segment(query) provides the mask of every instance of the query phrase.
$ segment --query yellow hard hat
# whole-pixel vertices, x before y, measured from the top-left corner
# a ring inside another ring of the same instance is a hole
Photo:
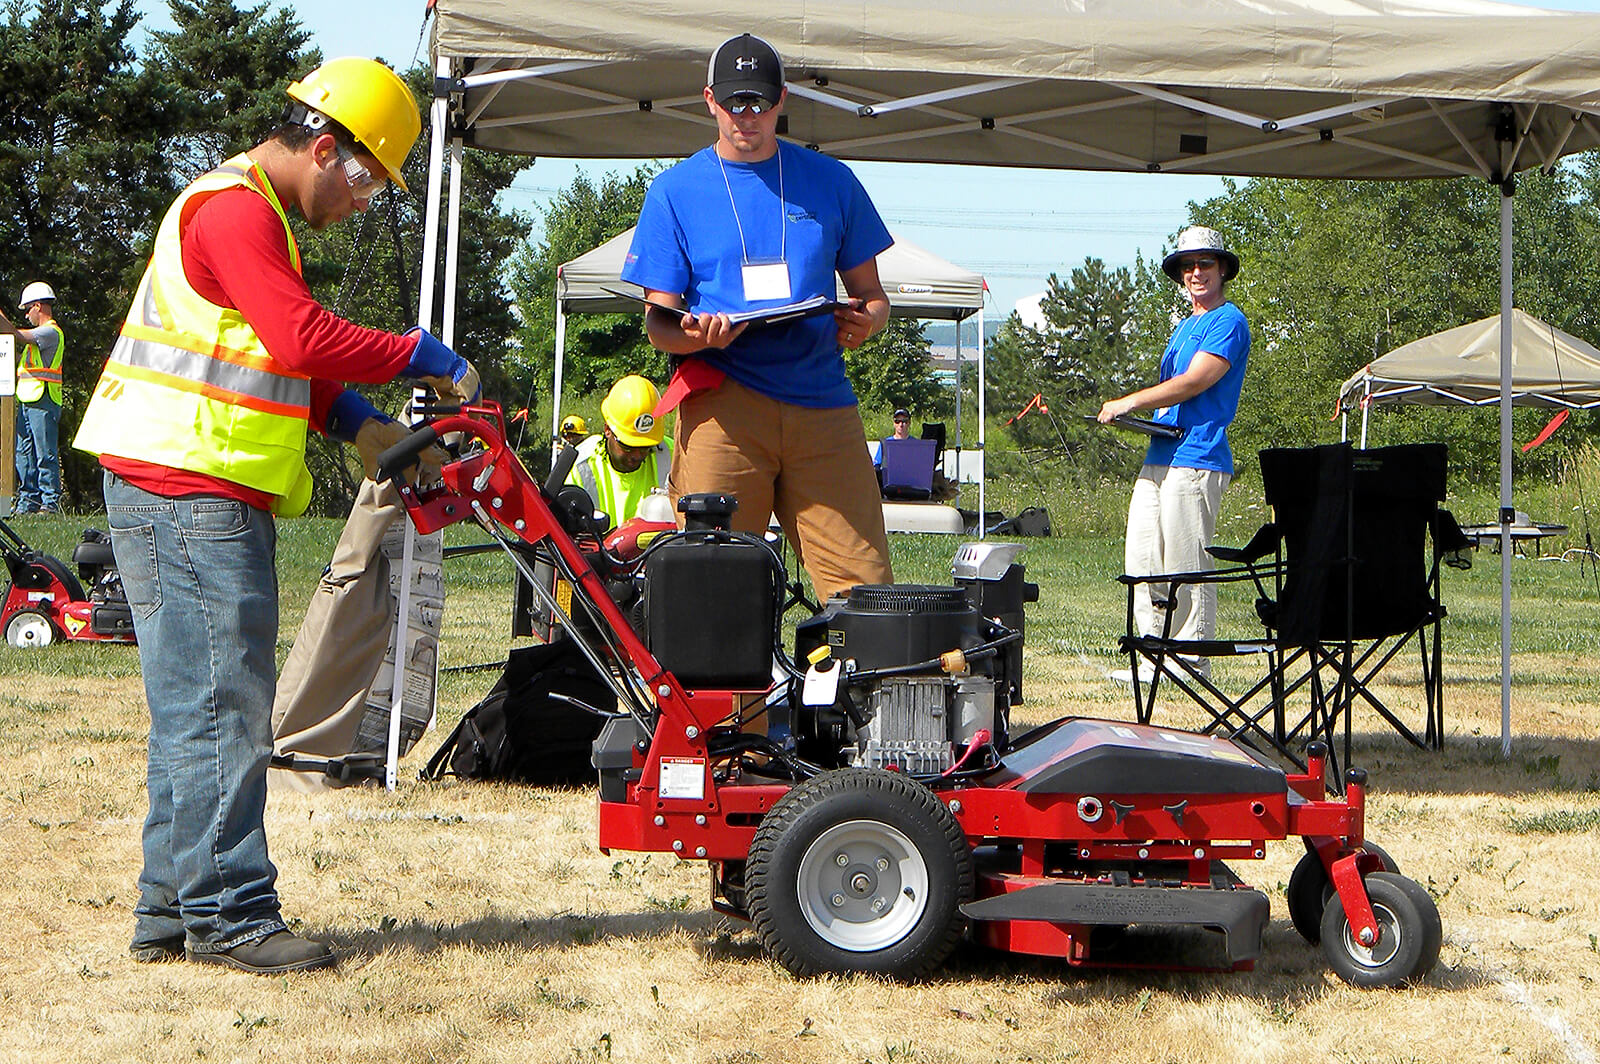
[[[580,415],[569,415],[561,422],[560,431],[562,435],[587,435],[587,423]]]
[[[421,118],[412,91],[392,70],[377,61],[355,56],[330,60],[287,88],[288,96],[342,124],[385,169],[390,179],[403,190],[409,191],[400,170],[421,130]]]
[[[601,411],[605,421],[617,438],[626,446],[641,447],[660,445],[666,426],[655,419],[654,410],[660,398],[657,388],[647,379],[638,375],[628,375],[617,381],[601,404]]]

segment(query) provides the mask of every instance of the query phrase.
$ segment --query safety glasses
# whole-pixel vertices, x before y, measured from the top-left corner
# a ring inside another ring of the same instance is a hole
[[[1202,256],[1179,260],[1179,269],[1181,273],[1187,273],[1196,270],[1208,270],[1218,266],[1219,262],[1218,258],[1207,256]]]
[[[345,177],[354,198],[361,201],[368,201],[380,192],[388,183],[387,175],[375,177],[352,153],[342,147],[337,147],[337,155],[342,165]]]

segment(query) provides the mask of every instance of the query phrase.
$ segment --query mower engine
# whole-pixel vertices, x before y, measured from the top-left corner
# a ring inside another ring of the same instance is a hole
[[[1022,701],[1020,673],[1024,602],[1037,601],[1037,585],[1028,584],[1014,559],[1023,547],[1017,544],[969,544],[960,549],[953,565],[954,585],[863,585],[831,600],[817,616],[797,626],[795,659],[810,665],[789,701],[788,720],[775,713],[772,738],[791,742],[803,757],[825,767],[856,766],[893,769],[915,775],[944,775],[972,756],[976,746],[1004,746],[1011,704]]]

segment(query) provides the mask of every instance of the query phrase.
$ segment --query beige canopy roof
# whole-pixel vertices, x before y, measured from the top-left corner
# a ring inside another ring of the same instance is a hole
[[[470,147],[566,157],[681,157],[715,137],[701,95],[708,52],[726,34],[749,28],[767,37],[788,63],[787,135],[837,157],[1129,171],[1368,178],[1506,174],[1600,143],[1592,115],[1600,113],[1600,16],[1545,12],[1476,0],[945,0],[813,0],[752,11],[726,0],[688,0],[646,7],[627,0],[438,0],[434,54],[449,65],[454,129]]]
[[[1340,389],[1339,406],[1345,413],[1358,408],[1368,396],[1367,404],[1398,402],[1433,405],[1496,405],[1500,399],[1500,315],[1496,315],[1419,339],[1385,354],[1345,381]],[[1516,308],[1512,330],[1513,404],[1522,406],[1587,408],[1600,406],[1600,350]]]
[[[955,265],[914,244],[896,237],[892,246],[877,258],[878,275],[891,304],[891,314],[898,317],[963,320],[983,308],[984,277]],[[615,295],[607,289],[637,290],[637,286],[619,279],[635,231],[631,228],[557,268],[557,297],[564,313],[636,312],[643,308],[635,301]],[[841,282],[839,296],[845,296]]]

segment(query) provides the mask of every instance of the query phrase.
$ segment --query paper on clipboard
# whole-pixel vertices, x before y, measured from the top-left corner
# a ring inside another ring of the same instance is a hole
[[[1170,439],[1181,439],[1186,432],[1182,427],[1128,415],[1120,415],[1107,422],[1112,426],[1154,437]],[[1084,415],[1085,420],[1098,422],[1096,415]]]
[[[807,299],[778,306],[726,313],[732,325],[747,323],[752,327],[770,325],[831,312],[841,304],[831,296],[819,295]],[[651,306],[658,306],[668,310],[677,310],[649,299],[641,292],[633,292],[608,286],[601,286],[607,293]]]

